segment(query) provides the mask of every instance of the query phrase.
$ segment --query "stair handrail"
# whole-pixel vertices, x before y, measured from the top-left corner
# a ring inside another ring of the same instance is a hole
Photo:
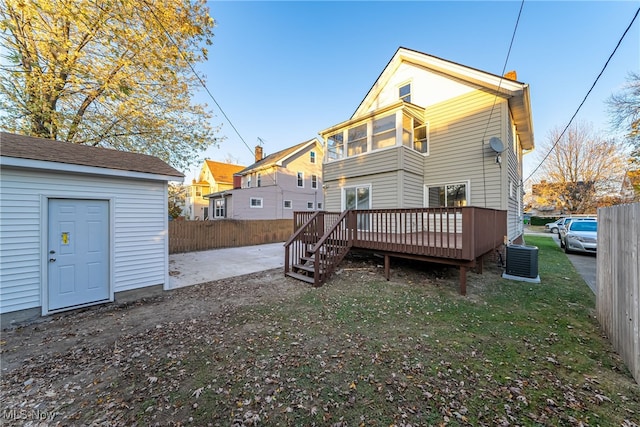
[[[312,253],[314,253],[323,245],[333,232],[347,215],[349,214],[350,210],[344,210],[335,222],[324,234],[309,251]]]
[[[323,211],[317,211],[302,225],[300,226],[298,230],[293,233],[290,237],[284,244],[284,246],[289,246],[292,242],[296,240],[299,235],[306,229],[315,218],[321,214],[325,214],[324,213]]]

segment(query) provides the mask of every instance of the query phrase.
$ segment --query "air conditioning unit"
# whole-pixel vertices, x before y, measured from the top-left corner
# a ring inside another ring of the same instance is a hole
[[[539,282],[538,269],[538,248],[534,246],[518,245],[507,245],[506,252],[506,274],[502,277]]]

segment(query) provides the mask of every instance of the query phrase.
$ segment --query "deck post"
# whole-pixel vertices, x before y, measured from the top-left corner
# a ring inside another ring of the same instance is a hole
[[[459,266],[460,272],[460,294],[464,296],[466,295],[466,291],[467,267],[463,265]]]
[[[284,270],[285,276],[288,271],[289,273],[289,260],[290,250],[289,245],[285,245],[285,255],[284,266]]]
[[[384,261],[385,277],[388,282],[390,279],[390,256],[386,254],[384,256]]]

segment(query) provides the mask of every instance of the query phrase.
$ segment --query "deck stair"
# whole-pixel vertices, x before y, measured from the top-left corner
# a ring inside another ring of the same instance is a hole
[[[349,229],[346,225],[348,211],[344,211],[332,224],[324,224],[324,215],[320,212],[310,218],[289,240],[285,245],[285,275],[309,283],[317,287],[325,283],[351,248],[351,242]],[[321,235],[313,230],[324,230],[327,225],[326,231]]]

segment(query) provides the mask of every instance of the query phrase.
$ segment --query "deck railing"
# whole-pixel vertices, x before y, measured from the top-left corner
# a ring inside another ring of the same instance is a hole
[[[319,212],[312,213],[296,212],[294,216],[294,225],[296,231],[286,244],[285,273],[289,271],[290,265],[298,263],[300,259],[313,255],[315,261],[315,285],[319,279],[321,285],[336,266],[319,261],[320,252],[333,247],[341,247],[343,252],[335,260],[341,260],[345,254],[344,249],[350,247],[377,251],[393,256],[407,256],[457,264],[466,267],[475,265],[475,260],[503,244],[507,231],[506,211],[475,207],[448,207],[443,208],[385,209],[352,210],[341,213]]]

